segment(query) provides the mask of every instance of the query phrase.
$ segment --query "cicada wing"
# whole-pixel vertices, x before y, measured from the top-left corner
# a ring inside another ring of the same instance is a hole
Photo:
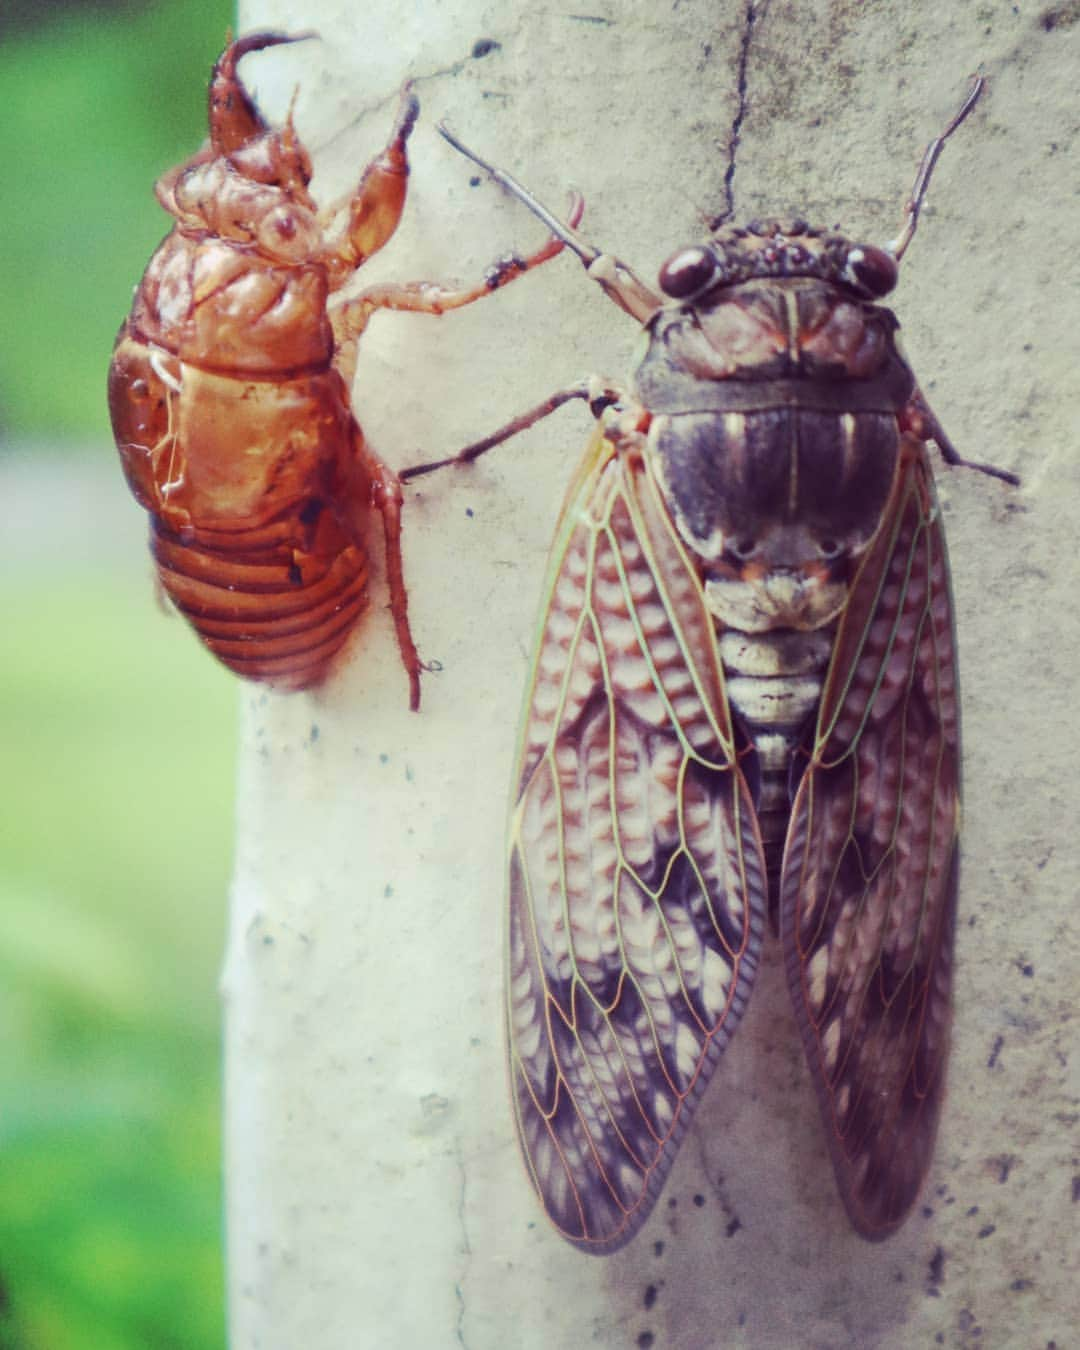
[[[703,1089],[743,1010],[757,963],[766,909],[766,878],[759,833],[724,695],[719,659],[700,584],[680,544],[653,478],[638,453],[615,453],[598,432],[576,477],[553,553],[525,717],[510,838],[507,1009],[511,1086],[519,1137],[529,1172],[549,1216],[567,1239],[586,1250],[606,1253],[624,1244],[645,1222]]]
[[[904,1221],[929,1168],[942,1100],[950,1033],[960,802],[959,717],[953,609],[944,536],[925,447],[909,436],[902,441],[897,477],[883,520],[859,568],[839,629],[806,771],[794,799],[782,873],[779,923],[789,984],[818,1093],[838,1183],[852,1223],[866,1238],[885,1238]]]

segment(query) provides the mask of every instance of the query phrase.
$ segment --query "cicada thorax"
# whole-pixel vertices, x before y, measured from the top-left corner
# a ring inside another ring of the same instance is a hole
[[[671,514],[699,569],[709,611],[714,617],[728,703],[756,749],[757,811],[768,864],[773,915],[794,787],[804,766],[837,629],[860,560],[878,527],[897,471],[901,433],[898,417],[912,395],[915,379],[894,344],[895,316],[824,278],[771,276],[726,284],[689,305],[665,305],[649,323],[647,347],[632,380],[633,392],[650,414],[647,444]]]
[[[347,640],[364,605],[367,565],[360,532],[338,514],[355,496],[364,499],[347,390],[334,365],[333,335],[326,317],[328,281],[322,264],[278,266],[227,240],[172,233],[151,260],[115,353],[110,376],[110,402],[121,459],[132,490],[151,515],[151,544],[163,588],[209,648],[235,673],[294,689],[319,683]]]

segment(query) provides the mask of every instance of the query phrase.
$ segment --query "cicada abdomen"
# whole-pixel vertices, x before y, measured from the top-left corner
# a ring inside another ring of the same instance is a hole
[[[900,241],[881,249],[794,221],[718,229],[705,244],[678,251],[660,272],[661,295],[567,229],[561,234],[615,302],[645,324],[644,353],[623,390],[575,387],[510,424],[513,432],[571,396],[588,396],[600,422],[568,499],[550,565],[523,728],[510,837],[506,1023],[514,1107],[524,1158],[536,1190],[560,1233],[587,1252],[610,1252],[629,1240],[648,1216],[704,1088],[747,1003],[768,921],[778,934],[840,1190],[853,1226],[870,1240],[889,1236],[910,1212],[932,1157],[948,1058],[957,883],[960,771],[955,636],[947,559],[926,442],[962,464],[931,414],[895,341],[896,317],[877,302],[893,288],[939,146],[976,102],[978,83],[953,122],[927,152]],[[534,200],[500,170],[493,173],[534,208]],[[504,432],[459,455],[471,460]]]
[[[312,164],[291,123],[271,129],[245,91],[236,67],[244,54],[301,39],[263,31],[229,44],[214,67],[209,93],[210,140],[196,155],[160,178],[155,192],[176,223],[146,268],[113,353],[108,382],[109,408],[118,449],[131,490],[151,516],[151,546],[163,588],[209,648],[236,674],[290,690],[323,681],[366,605],[368,567],[365,542],[373,509],[382,519],[391,609],[414,710],[419,704],[421,663],[410,631],[400,543],[402,495],[399,480],[367,442],[349,403],[357,342],[373,312],[385,308],[437,314],[473,302],[562,250],[556,239],[526,259],[510,256],[497,262],[477,287],[457,291],[426,283],[378,286],[345,301],[336,294],[395,233],[405,202],[408,174],[407,143],[420,109],[410,85],[404,87],[391,137],[348,200],[321,212],[309,191]]]

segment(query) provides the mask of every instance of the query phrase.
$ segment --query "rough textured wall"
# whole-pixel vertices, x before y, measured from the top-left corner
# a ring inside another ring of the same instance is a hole
[[[733,120],[741,121],[733,184],[737,216],[795,212],[881,243],[896,235],[916,162],[981,63],[991,80],[985,100],[946,152],[894,301],[912,364],[960,451],[1019,471],[1021,490],[959,470],[939,474],[953,558],[965,702],[966,814],[954,1052],[945,1115],[924,1207],[889,1244],[868,1247],[847,1229],[774,949],[652,1220],[631,1247],[604,1261],[579,1256],[548,1230],[522,1174],[505,1095],[499,1008],[504,798],[543,562],[564,487],[589,430],[587,413],[572,405],[469,472],[427,480],[406,493],[406,564],[421,655],[442,667],[425,678],[423,712],[406,713],[406,688],[379,593],[350,665],[322,694],[281,698],[248,692],[227,1000],[233,1345],[237,1346],[680,1347],[1065,1346],[1078,1325],[1076,984],[1076,554],[1080,221],[1076,198],[1080,18],[1074,5],[892,3],[602,3],[584,11],[421,1],[401,13],[351,6],[318,21],[327,42],[266,56],[248,78],[279,116],[299,80],[298,126],[320,153],[325,190],[341,190],[386,134],[400,77],[412,74],[423,102],[410,204],[399,235],[364,278],[472,278],[501,251],[539,241],[539,226],[434,136],[440,115],[559,208],[571,183],[588,196],[585,233],[647,276],[723,206]],[[363,342],[355,391],[361,419],[383,455],[398,466],[452,450],[581,374],[624,370],[636,332],[566,258],[454,317],[379,316]],[[242,5],[242,26],[307,26],[299,6]]]

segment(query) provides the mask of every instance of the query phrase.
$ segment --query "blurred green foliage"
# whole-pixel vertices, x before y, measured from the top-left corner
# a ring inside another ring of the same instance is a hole
[[[0,590],[0,627],[16,637],[0,667],[0,743],[5,748],[0,793],[3,845],[0,867],[0,1021],[5,1033],[0,1075],[0,1276],[3,1286],[0,1344],[6,1350],[207,1350],[225,1343],[221,1265],[219,1004],[216,995],[232,824],[235,684],[197,645],[183,622],[157,612],[146,572],[129,576],[88,568]]]
[[[95,519],[85,519],[85,538],[49,537],[49,477],[43,474],[43,498],[30,511],[48,564],[14,569],[6,551],[0,594],[0,757],[0,1026],[0,1350],[219,1350],[224,1345],[218,976],[231,852],[236,685],[155,601],[148,556],[120,568],[95,561]],[[5,321],[0,327],[0,440],[77,441],[107,454],[118,497],[127,497],[111,446],[103,389],[109,352],[139,273],[168,224],[151,193],[156,175],[198,147],[206,131],[205,83],[233,15],[225,0],[168,0],[152,6],[98,4],[51,7],[16,1],[3,18],[0,143],[9,172],[0,227],[0,275]]]
[[[197,149],[206,133],[206,80],[234,17],[229,0],[161,0],[156,4],[36,6],[36,27],[17,5],[0,46],[0,87],[5,95],[0,127],[0,162],[8,167],[3,210],[0,214],[0,284],[6,321],[0,326],[0,438],[53,435],[105,441],[109,429],[102,388],[112,344],[142,269],[169,224],[151,192],[158,174]]]
[[[234,682],[202,651],[182,622],[158,612],[146,572],[128,577],[93,567],[0,589],[0,628],[15,637],[0,668],[0,738],[5,770],[0,779],[0,1023],[5,1027],[5,1053],[0,1062],[0,1344],[3,1350],[206,1350],[224,1344],[221,1252],[219,1035],[217,988],[232,823],[233,737]]]

